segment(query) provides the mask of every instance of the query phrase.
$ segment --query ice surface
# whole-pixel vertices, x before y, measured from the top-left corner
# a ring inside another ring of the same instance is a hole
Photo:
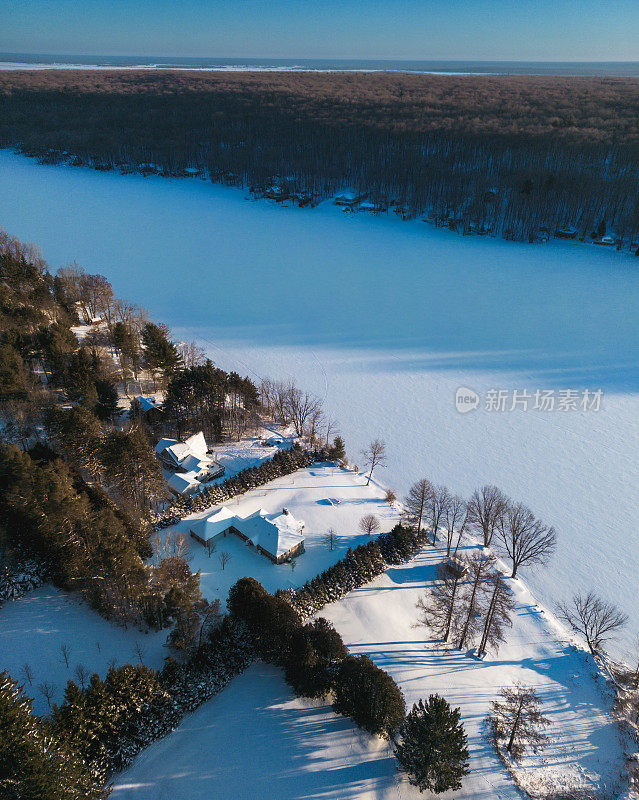
[[[253,377],[291,378],[325,398],[327,409],[338,419],[351,456],[358,461],[360,449],[374,436],[386,439],[390,463],[378,475],[402,494],[422,474],[466,495],[483,482],[494,482],[559,529],[559,550],[547,570],[523,574],[538,597],[548,603],[589,587],[617,603],[637,621],[636,577],[639,572],[637,453],[639,449],[638,355],[639,259],[572,241],[530,245],[455,235],[418,222],[342,212],[330,202],[312,209],[283,208],[265,201],[246,202],[245,192],[195,181],[127,176],[61,167],[44,167],[5,151],[0,154],[0,224],[19,237],[39,243],[54,267],[73,260],[110,277],[118,294],[143,305],[174,328],[181,339],[198,337],[218,364]],[[600,412],[456,412],[453,398],[460,385],[484,394],[489,389],[604,389],[603,408]],[[629,646],[635,633],[629,627],[624,643]]]

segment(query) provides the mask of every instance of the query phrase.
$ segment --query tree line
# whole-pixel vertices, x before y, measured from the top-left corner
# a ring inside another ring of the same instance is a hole
[[[176,72],[92,72],[58,71],[7,72],[0,77],[0,142],[52,163],[63,161],[104,169],[139,170],[182,176],[191,167],[219,182],[248,187],[260,196],[275,196],[308,205],[347,187],[369,196],[379,210],[392,206],[404,217],[424,216],[464,233],[490,234],[528,241],[572,226],[581,237],[597,237],[614,232],[621,246],[636,245],[639,234],[639,200],[636,189],[639,164],[637,79],[512,76],[440,76],[385,74],[197,74]]]

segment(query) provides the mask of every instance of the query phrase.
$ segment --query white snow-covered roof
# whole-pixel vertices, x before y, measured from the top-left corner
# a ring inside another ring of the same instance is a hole
[[[183,467],[185,461],[189,456],[193,456],[200,461],[206,461],[210,464],[211,460],[207,455],[207,446],[206,441],[202,432],[198,432],[182,442],[170,439],[161,439],[156,446],[155,450],[158,455],[163,454],[177,466]]]
[[[177,442],[179,441],[167,438],[162,438],[155,447],[156,454],[161,454],[165,449],[179,443]]]
[[[304,523],[296,519],[290,512],[284,513],[268,514],[264,509],[260,509],[244,519],[238,518],[234,524],[255,546],[259,546],[266,551],[277,558],[284,555],[305,539],[302,535]]]
[[[203,432],[200,431],[185,440],[184,444],[189,448],[189,452],[200,458],[205,458],[207,454],[207,444]]]
[[[141,395],[136,398],[142,410],[146,412],[152,409],[159,409],[160,404],[156,402],[156,397],[145,397]],[[174,440],[160,440],[163,441],[176,441]]]
[[[180,467],[188,471],[192,471],[198,473],[208,470],[208,469],[212,462],[212,461],[209,457],[200,458],[192,454],[188,454],[180,463]]]
[[[227,507],[223,506],[208,517],[193,523],[190,528],[202,541],[206,542],[213,538],[236,523],[237,519],[237,515]]]
[[[183,494],[200,485],[195,472],[188,472],[186,473],[175,473],[170,476],[167,482],[170,488],[180,494]]]

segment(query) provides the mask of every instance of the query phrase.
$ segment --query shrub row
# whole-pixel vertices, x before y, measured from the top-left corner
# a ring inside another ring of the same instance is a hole
[[[169,658],[159,673],[142,665],[127,664],[118,668],[110,668],[104,681],[95,673],[84,690],[69,680],[62,704],[54,710],[50,725],[53,734],[72,748],[91,769],[97,779],[104,779],[128,766],[139,752],[155,740],[168,734],[178,725],[185,714],[191,712],[220,691],[254,660],[254,651],[244,625],[226,616],[219,626],[210,633],[208,639],[188,661],[182,663]]]
[[[211,506],[226,502],[238,495],[259,487],[275,479],[309,466],[313,463],[314,455],[297,444],[289,450],[279,450],[272,458],[256,466],[247,468],[218,484],[207,485],[199,494],[178,498],[169,508],[164,510],[155,524],[155,530],[169,527],[190,514],[203,510]]]
[[[288,682],[299,695],[315,698],[324,697],[330,693],[334,698],[333,708],[336,712],[349,717],[358,725],[372,734],[393,739],[405,719],[405,704],[403,694],[391,676],[376,666],[368,657],[350,655],[339,634],[327,620],[320,618],[303,625],[284,593],[269,594],[254,578],[242,578],[229,590],[228,611],[236,618],[245,622],[254,639],[257,651],[262,658],[283,668]]]
[[[286,594],[291,604],[302,619],[308,618],[327,604],[339,600],[352,590],[360,587],[382,573],[388,565],[403,563],[417,553],[427,542],[428,534],[424,529],[419,534],[416,530],[399,524],[390,531],[365,544],[348,551],[345,557],[323,572],[310,580],[300,588],[289,590]]]

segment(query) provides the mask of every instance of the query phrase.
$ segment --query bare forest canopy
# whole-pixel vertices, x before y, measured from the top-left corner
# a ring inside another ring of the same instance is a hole
[[[152,163],[175,176],[194,166],[213,179],[265,192],[274,181],[299,197],[319,199],[346,187],[365,193],[381,208],[398,203],[404,216],[430,213],[433,220],[465,232],[491,233],[517,239],[534,239],[541,231],[574,226],[582,236],[613,234],[620,243],[630,245],[639,235],[639,79],[505,76],[442,76],[387,73],[247,73],[53,71],[0,72],[0,143],[53,162],[62,158],[104,169]]]

